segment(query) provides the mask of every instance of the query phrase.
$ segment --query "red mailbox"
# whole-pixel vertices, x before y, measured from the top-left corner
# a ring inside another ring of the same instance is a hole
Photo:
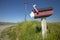
[[[30,16],[36,18],[34,19],[39,18],[41,18],[41,20],[42,32],[43,40],[44,38],[45,37],[46,37],[47,30],[46,21],[46,17],[48,17],[52,15],[53,13],[53,8],[51,7],[41,9],[37,9],[36,6],[36,4],[33,5],[34,10],[30,13]]]
[[[53,8],[51,7],[47,7],[49,8],[44,8],[39,10],[39,8],[37,13],[36,10],[33,10],[34,14],[34,18],[38,18],[45,17],[51,16],[53,13]]]

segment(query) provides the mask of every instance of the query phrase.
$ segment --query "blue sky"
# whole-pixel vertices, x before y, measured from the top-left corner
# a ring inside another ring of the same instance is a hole
[[[60,0],[36,0],[36,3],[35,0],[0,0],[0,22],[19,22],[24,21],[24,9],[25,11],[24,7],[24,3],[28,3],[26,12],[27,16],[27,20],[33,20],[35,19],[30,17],[30,13],[33,9],[32,5],[35,3],[36,5],[37,3],[37,8],[43,8],[52,6],[53,7],[53,11],[54,11],[53,15],[49,17],[47,17],[47,21],[52,22],[60,22]],[[41,20],[39,19],[41,18],[37,19],[37,20]]]

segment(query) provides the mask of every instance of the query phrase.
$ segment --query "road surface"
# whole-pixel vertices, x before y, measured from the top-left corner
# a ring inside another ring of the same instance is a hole
[[[6,28],[13,26],[13,24],[9,25],[0,25],[0,32],[4,30]]]
[[[1,37],[1,32],[5,29],[14,25],[15,24],[10,24],[12,25],[0,25],[0,35]],[[2,38],[0,38],[0,40],[9,40],[8,35],[7,35]]]

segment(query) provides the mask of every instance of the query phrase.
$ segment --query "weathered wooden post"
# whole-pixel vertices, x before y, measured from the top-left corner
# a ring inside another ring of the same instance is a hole
[[[43,39],[47,37],[47,28],[46,21],[46,17],[42,17],[44,18],[41,18],[41,20],[42,32]]]
[[[38,10],[35,6],[37,5],[36,4],[33,5],[34,10],[31,12],[30,16],[36,18],[34,19],[39,18],[41,18],[41,22],[42,30],[42,35],[43,39],[46,37],[47,33],[47,28],[46,21],[46,17],[48,17],[52,15],[53,14],[53,10],[52,7],[45,8],[39,9]]]

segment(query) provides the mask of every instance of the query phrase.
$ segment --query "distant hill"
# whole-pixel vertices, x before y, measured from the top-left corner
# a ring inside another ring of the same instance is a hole
[[[6,25],[15,24],[17,23],[6,22],[0,22],[0,25]]]

